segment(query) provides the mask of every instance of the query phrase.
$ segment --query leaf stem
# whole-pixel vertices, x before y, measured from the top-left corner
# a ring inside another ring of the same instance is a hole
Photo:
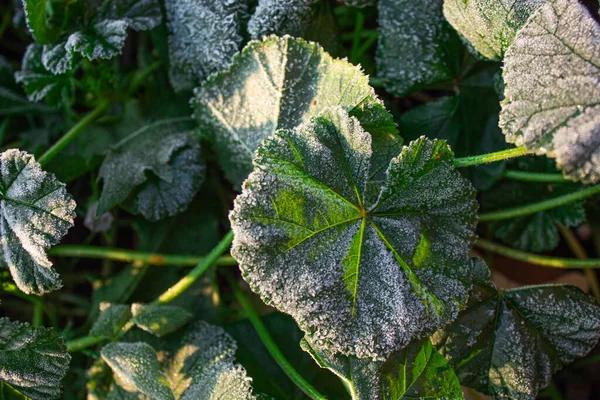
[[[40,328],[42,324],[43,316],[43,308],[41,302],[35,302],[33,306],[32,327],[36,329]]]
[[[513,208],[485,213],[479,214],[479,221],[484,222],[495,221],[517,217],[531,214],[565,205],[575,201],[580,200],[598,193],[600,193],[600,185],[596,185],[571,193],[556,197],[552,199]]]
[[[571,182],[560,173],[542,173],[532,172],[513,170],[506,170],[502,173],[504,177],[515,180],[530,182],[552,183]]]
[[[518,260],[541,266],[562,269],[589,269],[600,268],[600,259],[588,259],[584,260],[569,258],[562,258],[546,256],[525,252],[502,245],[483,239],[478,239],[475,246],[486,250]]]
[[[96,108],[89,113],[74,126],[48,150],[39,158],[38,162],[43,166],[52,160],[59,152],[79,135],[86,127],[103,113],[109,106],[109,101],[101,101]]]
[[[584,260],[589,258],[588,254],[577,238],[569,228],[561,224],[555,224],[569,247],[575,256],[580,259]],[[597,277],[596,272],[590,269],[585,269],[584,273],[590,284],[591,289],[594,296],[600,304],[600,285]]]
[[[275,343],[270,334],[254,310],[251,304],[240,289],[236,281],[229,275],[227,278],[236,298],[245,311],[250,321],[264,345],[267,349],[273,358],[290,379],[308,396],[312,399],[319,400],[323,400],[326,398],[321,394],[298,373],[281,352]]]
[[[133,95],[150,75],[159,68],[161,67],[162,63],[159,59],[145,69],[134,76],[129,89],[129,96]]]
[[[454,165],[458,168],[468,167],[473,166],[490,163],[523,156],[529,154],[527,149],[523,147],[517,147],[515,148],[509,149],[496,152],[473,156],[458,158],[454,159]]]
[[[157,299],[153,304],[166,304],[172,301],[181,294],[188,288],[210,267],[215,263],[224,252],[228,249],[232,242],[233,238],[233,232],[230,230],[225,236],[196,267],[174,285],[161,295]]]
[[[194,266],[204,261],[207,257],[188,255],[180,255],[162,254],[132,250],[109,247],[104,247],[81,245],[60,245],[53,248],[48,252],[50,256],[61,257],[71,257],[97,259],[104,259],[129,263],[138,261],[145,264],[162,266],[166,265],[171,266]],[[214,265],[221,266],[232,266],[237,264],[233,257],[226,255],[215,260]]]

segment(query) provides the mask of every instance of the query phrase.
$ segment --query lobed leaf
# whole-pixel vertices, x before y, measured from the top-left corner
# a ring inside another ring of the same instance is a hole
[[[301,123],[305,123],[326,107],[339,105],[345,108],[352,114],[367,114],[381,103],[368,83],[368,79],[359,68],[343,60],[335,60],[316,44],[285,36],[281,38],[271,36],[260,42],[254,41],[249,43],[240,54],[236,56],[229,70],[213,76],[200,88],[196,90],[192,103],[201,130],[212,142],[226,177],[239,188],[252,169],[252,160],[260,143],[279,129],[292,129]]]
[[[449,361],[462,384],[497,398],[524,399],[535,399],[537,392],[549,384],[552,374],[577,358],[586,355],[596,344],[600,336],[600,309],[589,296],[574,286],[551,285],[531,286],[503,291],[498,291],[490,279],[490,272],[480,259],[474,269],[475,285],[466,308],[452,324],[436,333],[432,339],[434,344]]]
[[[583,5],[571,0],[549,0],[536,11],[517,35],[514,43],[506,53],[504,71],[505,95],[500,116],[500,124],[507,141],[526,148],[530,151],[556,158],[556,162],[566,177],[586,183],[600,182],[600,84],[600,27]]]
[[[0,55],[0,116],[13,115],[26,115],[30,113],[42,113],[51,111],[51,109],[42,104],[36,104],[29,101],[23,95],[20,86],[16,84],[12,67],[6,59],[6,58]]]
[[[175,90],[191,89],[210,75],[227,68],[238,51],[244,40],[242,29],[247,12],[247,5],[245,1],[227,0],[166,0],[167,23],[170,33],[168,41],[170,65],[170,80]]]
[[[546,0],[500,0],[496,1],[476,0],[467,1],[461,0],[444,0],[444,15],[449,23],[464,37],[477,52],[487,58],[495,60],[502,60],[507,49],[513,43],[516,33],[526,22],[529,17],[538,8],[544,4]]]
[[[138,327],[159,337],[161,337],[177,330],[189,322],[193,316],[190,312],[180,307],[166,305],[142,304],[137,304],[131,305],[132,320]]]
[[[11,322],[6,318],[0,318],[0,397],[9,399],[18,398],[16,393],[35,400],[59,399],[61,392],[61,382],[68,370],[71,357],[67,352],[60,335],[52,329],[43,328],[35,329],[26,324],[15,322]]]
[[[294,130],[280,130],[260,147],[254,160],[255,169],[246,182],[230,216],[234,237],[232,255],[238,260],[244,278],[266,303],[293,316],[315,345],[333,352],[365,358],[384,359],[393,351],[450,322],[457,315],[459,305],[466,300],[470,266],[467,256],[476,222],[475,190],[452,166],[453,154],[443,141],[416,140],[389,162],[386,179],[377,197],[367,196],[373,152],[371,136],[362,129],[357,119],[338,107],[326,110],[318,117]]]
[[[8,150],[0,154],[0,232],[2,257],[19,289],[26,293],[40,295],[61,287],[60,277],[52,268],[52,264],[46,254],[46,249],[59,242],[73,224],[75,203],[67,192],[64,184],[60,182],[51,174],[46,173],[30,154],[16,150]]]
[[[128,136],[110,150],[100,168],[99,177],[103,179],[104,184],[98,204],[97,215],[101,215],[116,205],[125,201],[130,194],[134,192],[132,204],[134,212],[139,212],[148,219],[156,220],[182,212],[187,207],[202,184],[205,174],[205,167],[199,143],[193,139],[191,133],[194,128],[194,123],[189,117],[163,120],[147,125]]]

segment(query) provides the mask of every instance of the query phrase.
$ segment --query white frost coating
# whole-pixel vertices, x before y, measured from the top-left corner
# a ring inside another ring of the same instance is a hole
[[[531,151],[553,157],[566,176],[585,183],[598,183],[600,179],[600,27],[585,8],[578,1],[564,0],[550,0],[536,11],[525,26],[518,33],[514,43],[506,53],[504,70],[505,96],[500,117],[500,123],[507,141],[526,148]]]
[[[451,29],[444,20],[442,9],[442,0],[380,0],[378,5],[380,32],[376,59],[377,63],[378,77],[384,81],[387,89],[398,96],[434,83],[450,79],[454,76],[446,63],[443,43],[449,40]]]
[[[246,375],[246,371],[239,365],[234,363],[237,346],[234,340],[221,328],[199,320],[188,328],[182,340],[182,346],[172,355],[167,363],[167,374],[171,381],[174,393],[177,398],[191,400],[199,399],[214,400],[220,399],[243,400],[256,399],[252,394],[251,379]]]
[[[468,248],[474,237],[476,203],[474,189],[447,162],[453,157],[444,142],[419,139],[392,161],[388,178],[379,204],[366,209],[364,202],[371,162],[371,136],[362,130],[357,120],[340,107],[325,110],[310,123],[301,125],[293,131],[283,130],[264,142],[257,152],[254,170],[247,180],[230,216],[234,237],[232,254],[238,261],[244,277],[265,302],[293,316],[314,345],[332,352],[382,361],[393,351],[450,322],[467,296],[468,285],[463,281],[470,271],[467,259]]]
[[[167,13],[167,24],[170,34],[168,39],[170,63],[170,79],[175,90],[191,89],[211,74],[223,70],[229,66],[234,56],[238,51],[243,42],[242,29],[242,23],[247,11],[246,1],[232,0],[165,0],[165,6]]]
[[[117,376],[127,391],[137,391],[153,399],[170,400],[176,400],[169,386],[169,382],[165,375],[161,370],[155,351],[150,345],[141,342],[135,343],[129,343],[115,342],[107,345],[101,350],[101,356]]]
[[[15,322],[11,322],[6,318],[0,318],[0,381],[6,382],[22,394],[36,400],[58,399],[61,394],[61,381],[66,375],[71,358],[67,351],[59,334],[52,329],[41,328],[35,329],[26,324]]]
[[[169,333],[174,332],[189,322],[193,316],[190,312],[180,307],[167,305],[145,304],[136,303],[131,305],[132,320],[139,328],[155,335],[161,337]]]
[[[40,166],[30,154],[16,150],[7,150],[0,155],[0,239],[2,247],[2,254],[17,285],[23,292],[38,295],[61,288],[60,276],[51,268],[52,264],[45,253],[48,248],[59,242],[73,224],[75,203],[65,189],[65,185],[57,180],[54,176],[43,171]]]
[[[460,0],[444,0],[444,15],[450,24],[464,37],[469,41],[473,48],[485,57],[495,60],[501,60],[509,46],[513,43],[516,33],[525,23],[530,15],[547,0],[472,0],[468,1]]]

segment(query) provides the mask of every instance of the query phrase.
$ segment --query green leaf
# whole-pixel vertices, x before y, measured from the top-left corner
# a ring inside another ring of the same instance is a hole
[[[53,110],[42,104],[36,104],[29,101],[23,95],[19,86],[15,83],[12,67],[4,57],[0,55],[0,116],[25,114],[30,113],[42,113],[51,111]]]
[[[338,54],[340,46],[335,20],[330,6],[327,1],[321,0],[260,0],[258,5],[248,24],[248,30],[252,38],[258,40],[270,34],[281,36],[285,34],[295,37],[299,37],[318,43],[331,53]]]
[[[7,150],[0,155],[0,234],[2,245],[2,256],[9,269],[16,284],[24,293],[41,295],[61,287],[60,278],[46,254],[46,250],[53,245],[58,243],[62,237],[73,224],[75,203],[67,192],[64,184],[60,182],[51,174],[46,173],[30,154],[16,150]]]
[[[500,124],[508,142],[524,147],[533,152],[554,158],[565,176],[586,183],[600,182],[600,90],[597,82],[600,76],[600,27],[584,6],[577,1],[567,0],[549,0],[536,11],[517,35],[514,43],[506,53],[503,77],[506,85],[500,120]]]
[[[101,354],[104,360],[111,368],[119,380],[119,384],[127,391],[137,391],[153,399],[176,400],[170,388],[168,379],[161,370],[155,351],[150,345],[141,342],[135,343],[127,343],[117,342],[108,344],[102,349]]]
[[[141,329],[160,337],[177,330],[189,322],[192,318],[192,314],[183,308],[174,306],[167,305],[141,304],[138,303],[131,306],[131,311],[133,316],[132,321]]]
[[[454,400],[463,399],[462,391],[458,380],[452,369],[446,360],[432,345],[430,340],[412,342],[403,349],[392,353],[385,361],[375,361],[332,353],[327,350],[319,349],[304,338],[301,342],[301,347],[310,354],[320,367],[329,369],[341,379],[356,399],[363,400],[379,398],[403,400],[414,399],[423,399]]]
[[[513,247],[530,252],[539,252],[552,250],[559,244],[560,236],[555,224],[571,227],[578,226],[586,220],[586,216],[582,201],[576,201],[563,206],[516,218],[491,222],[489,224],[494,236]],[[554,183],[550,184],[504,180],[482,195],[483,211],[495,211],[529,204],[540,201],[546,200],[577,191],[581,185],[570,183]],[[550,160],[543,158],[537,158],[533,159],[528,157],[517,160],[512,164],[515,169],[525,171],[550,173],[555,171]]]
[[[167,13],[168,26],[170,33],[168,41],[170,66],[170,79],[175,90],[191,89],[210,75],[216,72],[226,69],[231,63],[234,56],[239,50],[244,40],[243,31],[243,22],[247,17],[247,5],[245,1],[218,0],[166,0],[165,5]]]
[[[58,399],[61,394],[61,381],[66,375],[71,358],[67,352],[60,335],[52,329],[43,328],[35,329],[26,324],[17,322],[11,322],[6,318],[0,318],[0,378],[1,394],[9,393],[8,400],[16,392],[35,400]],[[3,386],[1,382],[10,385],[10,387]]]
[[[278,129],[292,129],[301,123],[308,121],[326,107],[340,105],[352,113],[366,112],[381,103],[368,83],[368,79],[359,68],[343,60],[334,60],[317,45],[286,36],[282,38],[269,37],[261,42],[253,41],[235,58],[229,70],[211,77],[196,93],[192,102],[201,132],[207,135],[212,142],[227,178],[239,188],[252,169],[252,160],[257,149],[263,140],[269,137]]]
[[[478,391],[497,398],[524,399],[535,399],[537,392],[549,384],[552,374],[577,358],[586,355],[596,344],[600,336],[600,309],[591,298],[576,287],[564,285],[530,286],[499,292],[490,280],[490,273],[483,261],[479,260],[474,269],[475,285],[467,307],[451,325],[436,333],[432,339],[434,344],[452,365],[461,383]]]
[[[423,138],[413,142],[389,163],[386,180],[377,197],[366,197],[372,158],[371,136],[361,128],[357,119],[339,107],[325,110],[319,117],[293,130],[280,130],[258,149],[254,170],[245,183],[243,193],[237,197],[230,219],[235,236],[231,253],[238,261],[244,277],[265,302],[294,317],[302,330],[308,333],[315,344],[335,352],[379,359],[451,321],[457,315],[459,305],[466,300],[469,284],[462,281],[469,275],[468,248],[474,238],[476,201],[474,188],[453,168],[453,154],[444,141],[429,141]]]
[[[473,48],[486,58],[497,60],[502,60],[507,49],[513,43],[516,33],[526,22],[529,17],[538,8],[544,4],[546,0],[501,0],[497,1],[475,0],[468,1],[460,0],[444,0],[444,15],[449,23],[468,41]]]
[[[25,12],[27,25],[37,43],[46,44],[54,42],[67,29],[73,27],[84,12],[83,5],[83,1],[61,0],[23,0],[23,4]]]
[[[456,34],[444,19],[442,11],[442,0],[380,0],[378,5],[379,15],[379,24],[381,28],[377,52],[377,76],[384,81],[386,89],[395,95],[399,96],[438,84],[451,81],[457,76],[463,59],[464,50]]]
[[[70,99],[73,95],[74,89],[72,76],[68,74],[60,74],[56,75],[47,70],[42,63],[43,46],[36,44],[32,44],[28,46],[23,59],[21,71],[15,72],[15,78],[18,83],[21,83],[29,100],[33,102],[37,102],[45,99],[48,104],[55,106],[66,100]]]
[[[104,185],[99,201],[97,215],[101,215],[116,205],[125,201],[130,194],[134,192],[132,203],[134,212],[139,212],[148,219],[155,220],[174,215],[185,210],[204,180],[205,168],[199,143],[190,135],[194,127],[194,121],[189,118],[178,118],[154,122],[129,135],[110,150],[100,168],[99,177],[103,179]]]
[[[92,327],[90,331],[90,335],[113,340],[118,338],[122,329],[130,319],[132,315],[129,305],[119,304],[113,304],[102,302],[100,305],[100,314]]]

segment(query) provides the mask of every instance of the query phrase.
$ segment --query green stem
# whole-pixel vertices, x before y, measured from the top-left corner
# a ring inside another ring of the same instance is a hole
[[[352,41],[352,45],[350,55],[350,60],[354,63],[356,63],[358,58],[357,54],[360,46],[361,32],[363,28],[364,20],[364,15],[360,12],[356,12],[356,16],[355,27]]]
[[[587,269],[600,268],[600,259],[588,259],[584,260],[569,258],[561,258],[546,256],[544,256],[513,249],[484,239],[478,239],[474,246],[508,257],[540,266],[563,269]]]
[[[136,261],[151,265],[188,266],[195,266],[202,262],[207,258],[201,256],[160,254],[116,248],[79,245],[60,245],[53,248],[49,251],[49,255],[57,257],[71,257],[97,259],[106,259],[110,260],[130,263]],[[232,266],[238,264],[232,257],[227,255],[222,256],[215,260],[214,265],[221,266]]]
[[[86,336],[79,338],[66,342],[67,352],[71,353],[82,350],[86,348],[102,342],[106,339],[104,337],[90,336]]]
[[[575,201],[580,200],[598,193],[600,193],[600,185],[595,185],[597,186],[588,187],[579,191],[556,197],[555,198],[523,206],[516,207],[508,209],[479,214],[479,222],[485,222],[494,221],[506,219],[533,214],[542,211],[565,205]]]
[[[225,236],[201,262],[191,271],[184,277],[160,296],[158,298],[153,304],[166,304],[172,301],[181,294],[188,288],[210,267],[215,263],[224,252],[228,249],[232,242],[233,238],[233,232],[229,231]]]
[[[308,396],[312,399],[323,400],[326,398],[321,394],[302,377],[288,361],[278,348],[271,336],[259,317],[253,309],[251,304],[239,288],[236,281],[229,275],[228,280],[236,298],[245,311],[250,321],[262,342],[273,358],[290,379]]]
[[[162,65],[161,61],[159,60],[153,63],[144,70],[138,73],[133,79],[130,86],[129,91],[129,96],[133,95],[139,88],[148,77]]]
[[[510,179],[529,182],[554,183],[571,182],[565,178],[562,174],[558,173],[541,173],[531,172],[512,170],[506,170],[503,172],[503,176]]]
[[[459,158],[454,159],[454,165],[458,168],[468,167],[473,166],[495,162],[512,158],[517,158],[529,154],[526,148],[519,147],[486,154],[474,156]]]
[[[108,108],[109,104],[107,101],[102,101],[99,105],[82,119],[74,126],[60,139],[39,158],[38,162],[43,166],[49,162],[66,146],[72,141],[92,122],[97,118]]]
[[[42,325],[43,317],[43,308],[41,302],[35,302],[34,304],[32,320],[32,327],[36,329],[37,329]]]

